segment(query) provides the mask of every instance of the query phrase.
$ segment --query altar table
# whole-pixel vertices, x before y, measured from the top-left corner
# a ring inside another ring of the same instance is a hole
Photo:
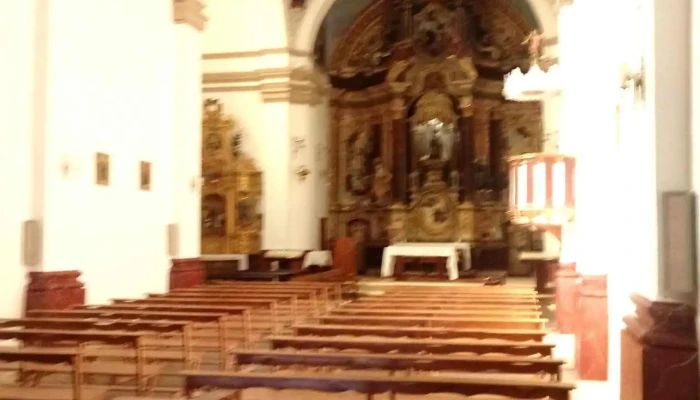
[[[208,254],[206,255],[201,255],[200,259],[205,262],[208,261],[230,261],[234,260],[238,261],[238,271],[245,271],[249,269],[249,263],[248,254]]]
[[[461,252],[463,260],[462,270],[467,270],[471,268],[470,243],[406,243],[397,243],[387,247],[384,250],[382,262],[381,273],[381,277],[393,276],[396,261],[396,257],[445,257],[448,276],[450,280],[455,280],[459,278],[459,270],[458,265],[459,255]]]
[[[303,260],[302,269],[307,269],[310,265],[315,265],[323,267],[326,266],[333,266],[333,261],[332,252],[327,250],[316,250],[307,252]]]

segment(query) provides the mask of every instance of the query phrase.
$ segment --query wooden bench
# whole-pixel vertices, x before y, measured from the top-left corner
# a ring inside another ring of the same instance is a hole
[[[53,367],[67,364],[67,370],[74,375],[70,387],[37,387],[36,382],[32,385],[26,385],[27,381],[22,385],[0,385],[0,398],[6,400],[102,400],[107,391],[105,388],[85,388],[83,381],[82,358],[79,349],[0,349],[0,363],[28,363],[41,364]]]
[[[402,294],[398,295],[382,295],[378,297],[386,299],[415,301],[419,299],[422,301],[434,301],[451,302],[460,303],[458,302],[468,303],[474,301],[479,301],[485,304],[523,304],[527,305],[538,304],[538,299],[534,297],[506,296],[478,295],[451,295],[451,296],[415,294],[411,295],[407,294],[405,295]]]
[[[86,363],[82,368],[83,374],[94,374],[124,377],[134,377],[136,384],[136,392],[141,393],[147,391],[151,384],[153,378],[159,374],[162,368],[161,364],[145,364],[144,347],[142,343],[142,334],[138,333],[118,331],[71,331],[55,329],[51,330],[29,329],[14,330],[6,329],[0,329],[0,340],[18,340],[23,342],[23,347],[35,347],[58,346],[62,347],[73,346],[77,349],[81,349],[90,343],[97,343],[122,346],[126,345],[135,350],[135,363],[115,362],[104,362]],[[42,372],[71,372],[70,368],[66,369],[56,368],[43,369],[34,365],[31,370]]]
[[[87,305],[77,306],[76,309],[106,311],[135,311],[174,312],[209,313],[217,313],[233,317],[239,315],[241,323],[243,346],[248,347],[251,343],[251,313],[249,307],[231,306],[191,306],[172,304],[157,305],[139,304],[114,304],[110,305]],[[226,329],[229,326],[226,322]]]
[[[273,300],[278,302],[278,317],[280,317],[279,313],[283,310],[287,313],[291,315],[290,319],[293,324],[299,322],[299,316],[298,295],[267,293],[253,295],[242,293],[228,293],[224,295],[215,294],[185,293],[171,292],[166,294],[158,293],[148,293],[147,298],[161,299],[167,298],[201,300],[222,301],[232,301],[249,299],[260,300]],[[288,308],[284,309],[282,308],[287,302]]]
[[[546,319],[530,318],[469,318],[447,317],[427,317],[425,318],[381,316],[341,316],[331,315],[318,318],[322,324],[346,325],[391,326],[410,326],[433,327],[476,328],[507,329],[535,329],[539,330],[545,328]]]
[[[185,391],[187,398],[191,399],[194,393],[203,388],[238,389],[256,388],[312,390],[335,393],[349,391],[366,394],[367,399],[373,399],[375,394],[388,392],[392,394],[426,395],[436,393],[452,393],[466,396],[491,395],[525,399],[533,399],[570,400],[569,392],[574,389],[573,385],[559,382],[491,380],[472,378],[458,378],[414,376],[409,377],[347,376],[337,374],[297,373],[256,373],[193,371],[183,371],[182,374],[185,378]],[[236,398],[241,399],[240,390]]]
[[[298,366],[313,367],[334,367],[352,370],[373,369],[385,370],[393,372],[404,371],[410,372],[417,371],[429,372],[434,371],[469,372],[499,372],[513,374],[546,374],[551,381],[561,381],[561,367],[565,364],[563,360],[514,356],[483,356],[427,355],[347,353],[271,351],[243,351],[237,350],[232,353],[235,358],[234,364],[239,369],[244,365],[258,365],[280,367]]]
[[[531,287],[490,286],[478,285],[463,286],[459,285],[451,286],[431,286],[417,285],[413,286],[403,285],[401,286],[385,287],[384,292],[388,294],[395,294],[400,293],[404,294],[421,293],[447,295],[469,293],[478,293],[515,294],[538,295],[537,291]]]
[[[479,310],[510,311],[520,312],[521,311],[540,311],[541,307],[537,304],[531,305],[485,304],[430,302],[422,302],[414,300],[405,302],[386,299],[387,301],[383,301],[379,298],[362,298],[348,304],[348,306],[357,309],[361,308],[366,309],[388,308],[397,309],[435,309]]]
[[[278,306],[276,300],[254,299],[215,300],[205,299],[201,300],[197,299],[187,299],[179,298],[164,297],[160,298],[136,299],[112,299],[113,304],[132,304],[155,305],[183,305],[206,306],[215,306],[232,307],[241,306],[254,308],[259,307],[267,310],[269,317],[269,325],[271,333],[276,333],[278,329]]]
[[[227,323],[231,317],[223,313],[203,313],[181,312],[165,312],[130,310],[100,310],[78,309],[70,309],[68,310],[36,310],[28,311],[29,316],[35,318],[91,318],[111,320],[116,319],[133,319],[150,320],[174,322],[178,321],[185,322],[191,322],[197,324],[201,324],[206,327],[212,327],[217,331],[218,347],[222,368],[226,367],[226,355],[229,348],[229,338],[227,334]],[[196,337],[198,325],[193,325],[193,337]],[[194,338],[190,344],[194,349],[195,345]],[[118,351],[114,356],[120,356]],[[105,350],[105,355],[108,351],[109,350]]]
[[[546,330],[523,330],[497,329],[441,328],[411,327],[387,327],[356,325],[322,325],[306,324],[293,326],[294,334],[302,336],[338,336],[342,335],[359,336],[367,336],[419,338],[456,339],[464,338],[477,339],[498,339],[514,341],[532,341],[541,342],[547,334]]]
[[[526,342],[513,342],[493,340],[474,340],[412,339],[374,338],[311,337],[293,336],[272,336],[268,338],[272,349],[281,349],[290,348],[300,350],[317,350],[328,348],[339,350],[362,350],[373,353],[388,353],[393,352],[413,354],[421,353],[446,354],[465,352],[480,355],[484,354],[497,353],[516,356],[534,356],[551,357],[554,345],[546,343]]]
[[[521,299],[505,298],[483,297],[476,297],[464,298],[456,297],[452,298],[447,296],[443,297],[403,296],[404,297],[394,296],[367,296],[357,301],[366,302],[379,302],[388,304],[397,303],[412,303],[418,301],[424,302],[426,304],[453,304],[476,305],[488,305],[518,306],[539,307],[539,302],[535,299]]]
[[[509,318],[540,318],[542,313],[539,311],[518,311],[490,310],[486,309],[480,310],[433,310],[411,309],[377,308],[378,309],[355,308],[352,303],[347,306],[332,310],[329,314],[334,315],[357,316],[375,316],[379,315],[394,316],[429,317],[447,316],[458,317],[486,317]]]
[[[281,287],[279,286],[298,288],[320,288],[329,290],[329,296],[332,301],[338,302],[342,302],[343,284],[339,283],[306,282],[299,282],[295,281],[282,283],[258,282],[253,282],[251,286],[250,283],[241,284],[240,282],[221,281],[213,281],[213,285],[259,287]]]
[[[52,330],[57,329],[72,331],[96,330],[101,331],[121,331],[142,333],[150,336],[144,336],[142,343],[146,348],[160,345],[157,339],[160,335],[175,334],[181,338],[180,343],[181,351],[172,351],[144,350],[148,358],[160,361],[182,361],[185,368],[191,368],[195,366],[191,350],[192,330],[189,322],[127,320],[115,320],[68,318],[23,318],[21,319],[0,319],[0,329],[15,328]],[[128,358],[135,358],[133,354],[122,355]],[[154,335],[152,341],[150,334]]]
[[[320,313],[329,308],[325,303],[319,302],[317,294],[317,290],[313,289],[279,288],[281,289],[267,288],[260,288],[242,289],[238,292],[233,292],[229,289],[222,287],[218,289],[212,288],[205,289],[201,288],[180,289],[176,289],[169,292],[171,294],[197,294],[211,296],[226,296],[235,295],[249,297],[256,297],[265,294],[276,294],[297,295],[300,307],[305,299],[308,303],[308,307],[314,315],[320,315]]]

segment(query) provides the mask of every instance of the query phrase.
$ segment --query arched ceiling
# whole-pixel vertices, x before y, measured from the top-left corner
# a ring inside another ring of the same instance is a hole
[[[336,39],[340,37],[345,29],[350,25],[365,7],[375,0],[336,0],[324,19],[323,25],[318,34],[325,44],[324,49],[324,55],[326,60],[330,60],[334,50]],[[509,0],[513,5],[530,25],[541,31],[541,24],[530,4],[528,0]]]

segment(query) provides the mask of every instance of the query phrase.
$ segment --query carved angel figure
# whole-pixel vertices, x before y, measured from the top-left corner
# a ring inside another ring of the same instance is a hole
[[[391,186],[392,175],[385,167],[381,159],[375,159],[375,170],[373,186],[373,192],[376,202],[377,203],[383,205],[388,203]]]
[[[528,51],[531,58],[536,60],[540,57],[541,53],[541,46],[542,36],[537,30],[533,30],[521,44],[528,45]]]

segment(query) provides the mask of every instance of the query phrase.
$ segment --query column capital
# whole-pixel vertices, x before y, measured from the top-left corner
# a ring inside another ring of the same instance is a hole
[[[173,18],[175,23],[179,24],[183,23],[191,26],[199,31],[203,30],[208,19],[204,16],[203,11],[205,7],[203,3],[199,0],[173,0]]]

